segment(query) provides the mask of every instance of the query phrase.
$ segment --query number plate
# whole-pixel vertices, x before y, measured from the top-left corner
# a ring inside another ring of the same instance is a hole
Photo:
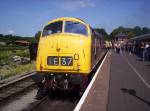
[[[73,58],[71,57],[61,57],[61,65],[64,66],[72,66],[73,64]]]
[[[60,65],[63,66],[72,66],[73,64],[73,58],[72,57],[62,56],[64,57],[60,57]],[[47,59],[47,64],[49,65],[58,66],[59,64],[59,57],[57,56],[49,56]]]
[[[47,64],[49,65],[53,65],[58,66],[59,64],[59,58],[56,56],[49,56],[47,59]]]

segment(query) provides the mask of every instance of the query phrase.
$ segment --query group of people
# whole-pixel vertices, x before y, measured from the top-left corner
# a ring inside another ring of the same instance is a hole
[[[122,49],[121,44],[122,43],[117,42],[113,44],[113,46],[117,54],[119,54],[121,49]]]
[[[144,42],[138,41],[140,42],[135,42],[131,43],[133,42],[129,42],[126,44],[122,44],[119,42],[115,42],[113,45],[114,48],[117,54],[121,53],[120,52],[120,49],[122,51],[126,50],[130,55],[133,53],[140,57],[142,57],[140,58],[144,61],[145,60],[149,60],[150,62],[150,43],[146,42]]]

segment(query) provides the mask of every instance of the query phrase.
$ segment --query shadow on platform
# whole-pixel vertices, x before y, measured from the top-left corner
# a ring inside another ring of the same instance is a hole
[[[145,65],[148,66],[150,67],[150,65]]]
[[[135,59],[138,61],[144,61],[140,58],[137,58],[139,59]]]
[[[145,103],[149,106],[150,106],[150,101],[148,101],[138,96],[135,90],[133,89],[120,88],[122,89],[120,90],[124,93],[126,93],[140,100]]]

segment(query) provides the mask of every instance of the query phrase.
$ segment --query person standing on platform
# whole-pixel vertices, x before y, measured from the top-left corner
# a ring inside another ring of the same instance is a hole
[[[115,52],[117,52],[117,43],[115,41],[114,46]]]
[[[131,55],[132,51],[132,43],[129,43],[128,46],[129,55]]]
[[[143,41],[141,45],[142,58],[143,62],[145,59],[145,51],[146,53],[145,48],[145,43]]]
[[[120,52],[120,44],[119,41],[116,45],[116,51],[118,55]]]
[[[149,44],[147,42],[144,49],[145,53],[145,59],[148,60],[148,56]]]

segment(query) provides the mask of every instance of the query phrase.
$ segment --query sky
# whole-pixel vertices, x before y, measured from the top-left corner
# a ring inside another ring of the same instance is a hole
[[[83,20],[94,28],[103,28],[109,33],[114,29],[120,26],[126,27],[130,27],[132,28],[136,26],[146,27],[150,27],[150,0],[0,0],[0,33],[3,34],[10,34],[22,36],[34,36],[35,34],[38,30],[42,30],[43,26],[49,21],[60,17],[74,17],[79,18]]]

